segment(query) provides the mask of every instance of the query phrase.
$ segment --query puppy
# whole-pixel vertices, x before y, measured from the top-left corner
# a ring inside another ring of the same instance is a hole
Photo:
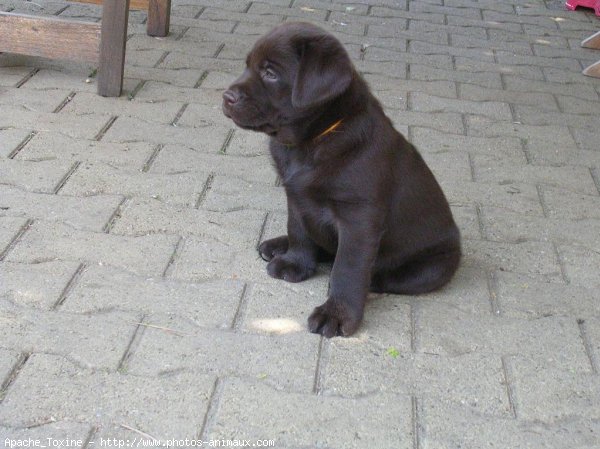
[[[320,260],[333,260],[328,299],[313,311],[308,320],[309,331],[328,337],[352,335],[361,324],[368,291],[415,295],[438,289],[449,281],[458,267],[461,254],[459,232],[440,186],[416,149],[395,129],[363,79],[357,72],[341,43],[326,31],[307,23],[284,23],[257,41],[247,58],[245,72],[223,93],[223,112],[240,127],[270,135],[270,152],[286,193],[288,210],[287,235],[264,241],[259,247],[259,254],[268,262],[267,271],[273,277],[297,283],[313,275]]]

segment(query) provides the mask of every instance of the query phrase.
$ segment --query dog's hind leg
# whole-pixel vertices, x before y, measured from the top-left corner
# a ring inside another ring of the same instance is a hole
[[[456,250],[409,261],[399,267],[375,272],[372,278],[370,291],[378,293],[391,293],[409,295],[415,295],[433,291],[441,287],[450,281],[458,266],[461,257],[460,250]]]

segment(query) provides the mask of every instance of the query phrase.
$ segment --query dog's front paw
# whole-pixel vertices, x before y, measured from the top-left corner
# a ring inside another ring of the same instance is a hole
[[[320,306],[316,307],[308,319],[308,325],[310,332],[320,334],[328,338],[336,336],[350,336],[357,330],[362,320],[363,312],[363,305],[352,305],[346,302],[330,297],[325,303]]]
[[[304,263],[297,259],[289,257],[286,255],[280,255],[282,256],[277,256],[272,259],[267,266],[268,274],[272,277],[284,280],[290,282],[300,282],[308,278],[314,274],[316,270],[316,266],[314,264]]]
[[[286,253],[289,245],[289,241],[287,236],[282,236],[271,239],[265,241],[260,244],[258,250],[260,255],[263,260],[267,261],[271,261],[275,257]]]

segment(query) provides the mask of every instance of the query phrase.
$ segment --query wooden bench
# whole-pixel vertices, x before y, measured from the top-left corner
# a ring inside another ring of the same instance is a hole
[[[66,59],[98,63],[98,94],[102,96],[120,96],[122,89],[129,9],[148,9],[147,33],[151,36],[166,36],[169,32],[171,0],[73,0],[78,2],[103,4],[101,23],[66,20],[53,17],[40,17],[0,12],[0,52],[15,53],[57,59]]]
[[[587,48],[596,49],[600,49],[600,32],[598,32],[581,42],[581,46]],[[589,76],[596,77],[600,78],[600,60],[595,63],[589,66],[583,70],[583,74]]]

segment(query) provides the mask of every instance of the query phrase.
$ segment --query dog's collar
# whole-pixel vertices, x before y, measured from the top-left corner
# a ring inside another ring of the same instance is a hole
[[[340,119],[334,123],[314,138],[314,140],[316,140],[329,134],[333,132],[342,124],[343,120],[344,119]]]

